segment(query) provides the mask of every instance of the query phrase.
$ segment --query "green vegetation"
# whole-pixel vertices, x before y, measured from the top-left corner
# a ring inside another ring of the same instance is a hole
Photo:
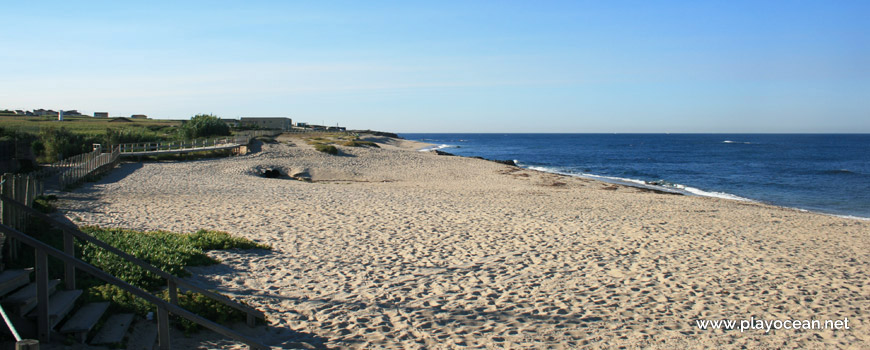
[[[188,139],[205,138],[217,136],[227,136],[231,135],[230,129],[228,125],[216,116],[208,114],[198,114],[188,121],[184,122],[181,128],[181,134],[184,139]]]
[[[245,238],[231,236],[229,233],[218,231],[201,230],[187,235],[187,240],[195,247],[202,250],[215,250],[238,249],[272,249],[269,245],[262,244],[254,242]]]
[[[259,244],[243,238],[233,237],[224,232],[202,230],[189,234],[182,234],[164,231],[143,232],[121,229],[105,229],[86,225],[80,230],[153,265],[175,276],[183,277],[190,275],[183,269],[187,266],[204,266],[219,263],[204,253],[205,250],[240,248],[241,249],[271,249],[266,245]],[[127,282],[146,290],[153,290],[165,286],[165,281],[136,265],[128,262],[114,254],[91,244],[85,244],[80,247],[82,259]]]
[[[244,321],[247,317],[243,312],[212,299],[200,293],[186,291],[178,293],[178,305],[205,318],[221,324]],[[133,312],[143,317],[149,312],[155,312],[155,306],[114,285],[106,284],[89,288],[87,292],[87,302],[111,301],[115,310],[126,312]],[[199,325],[180,317],[174,317],[176,326],[188,333],[199,329]],[[163,290],[156,295],[165,300],[170,300],[168,290]]]
[[[57,117],[17,116],[0,116],[0,141],[15,141],[18,148],[31,147],[38,163],[52,163],[64,158],[92,151],[94,144],[111,145],[125,143],[156,142],[227,136],[231,134],[230,127],[216,116],[205,114],[195,115],[190,121],[113,118],[95,118],[84,116],[65,117],[64,121],[57,121]]]
[[[183,277],[190,274],[183,269],[188,266],[202,266],[216,264],[218,261],[205,255],[204,251],[220,249],[271,249],[269,245],[260,244],[244,238],[232,236],[226,232],[203,230],[188,234],[182,234],[163,231],[143,232],[121,229],[106,229],[87,225],[80,230],[176,276]],[[136,265],[89,243],[78,246],[83,260],[133,285],[152,292],[162,290],[166,285],[166,281]],[[81,286],[88,286],[87,293],[89,301],[111,301],[117,309],[134,312],[142,316],[155,310],[153,305],[113,285],[105,284],[91,278],[81,282]],[[222,322],[240,321],[245,319],[244,313],[198,293],[188,291],[177,295],[180,306],[211,320]],[[183,318],[176,318],[176,325],[188,332],[198,329],[198,325]],[[164,289],[156,294],[165,300],[169,300],[168,291]]]
[[[340,152],[334,145],[339,145],[349,147],[367,147],[380,148],[375,142],[360,140],[358,135],[354,134],[340,133],[329,133],[327,134],[322,134],[316,137],[305,138],[306,142],[314,147],[318,151],[330,154],[336,155]]]
[[[140,161],[174,161],[191,160],[207,158],[213,158],[228,157],[234,154],[232,149],[225,149],[223,150],[216,150],[206,151],[190,152],[181,154],[177,153],[173,154],[163,154],[155,156],[143,156]]]
[[[47,195],[49,196],[40,195],[35,198],[33,204],[33,208],[40,211],[44,213],[52,213],[57,209],[53,202],[57,201],[57,195]]]
[[[64,128],[75,134],[86,134],[95,135],[104,134],[106,129],[127,130],[139,131],[161,137],[169,138],[174,137],[181,122],[172,120],[137,119],[103,118],[95,118],[84,116],[75,116],[65,117],[64,121],[58,121],[56,117],[20,116],[5,116],[0,119],[0,128],[35,135],[43,128]]]
[[[188,266],[203,266],[219,263],[215,259],[208,257],[203,251],[219,249],[272,249],[268,246],[244,238],[232,236],[226,232],[203,230],[187,234],[183,234],[163,231],[145,232],[121,229],[107,229],[91,226],[80,227],[80,230],[178,277],[190,275],[184,268]],[[76,241],[76,255],[86,262],[135,286],[151,292],[165,300],[169,300],[165,280],[92,244]],[[101,280],[83,273],[78,273],[76,284],[88,296],[84,302],[103,301],[113,301],[112,309],[121,311],[134,312],[142,316],[156,310],[153,305],[113,285],[106,284]],[[244,313],[200,294],[188,291],[178,294],[179,305],[208,319],[223,322],[241,321],[245,319]],[[30,219],[27,228],[28,234],[61,250],[63,233],[42,220]],[[23,249],[16,260],[6,261],[10,268],[32,267],[33,250]],[[49,258],[49,270],[51,278],[63,278],[63,263],[58,260]],[[175,318],[175,325],[189,333],[199,327],[195,324],[182,318]],[[52,201],[51,196],[44,200]]]
[[[320,143],[317,143],[313,145],[316,150],[325,153],[333,155],[337,155],[339,153],[337,148],[333,145]]]
[[[13,139],[24,143],[24,147],[30,146],[39,162],[50,163],[64,158],[91,151],[94,143],[106,145],[112,144],[171,140],[177,138],[179,121],[134,120],[121,122],[113,121],[122,119],[112,119],[81,117],[69,117],[62,122],[50,117],[39,117],[5,116],[0,119],[0,138]]]
[[[341,144],[344,146],[353,147],[366,147],[381,148],[375,143],[370,141],[354,140],[350,140],[352,141],[347,141]]]

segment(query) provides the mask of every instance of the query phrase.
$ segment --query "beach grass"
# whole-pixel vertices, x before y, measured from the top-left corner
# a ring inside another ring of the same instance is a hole
[[[329,154],[333,155],[337,155],[338,154],[338,150],[334,145],[321,143],[315,143],[317,144],[313,144],[314,148],[318,151]]]
[[[318,136],[305,138],[306,142],[314,147],[318,151],[334,155],[338,155],[339,151],[335,146],[338,145],[348,147],[365,147],[380,148],[375,142],[360,140],[358,136],[354,134],[338,133],[329,133],[327,134],[318,134]]]
[[[76,134],[95,135],[104,135],[107,129],[123,130],[150,133],[156,136],[174,136],[177,132],[177,128],[181,126],[181,121],[167,120],[137,119],[130,119],[130,121],[117,121],[113,118],[95,118],[83,116],[73,116],[65,117],[63,121],[58,121],[56,117],[20,116],[2,116],[0,120],[0,128],[36,135],[43,128],[58,128],[62,127]]]
[[[370,141],[354,140],[350,140],[343,143],[342,144],[343,146],[354,147],[366,147],[381,148],[375,143]]]
[[[115,228],[111,229],[92,226],[81,227],[81,230],[105,242],[176,276],[182,277],[191,275],[184,268],[191,266],[205,266],[219,263],[219,261],[206,255],[204,251],[230,249],[272,249],[267,245],[259,243],[221,231],[201,230],[187,234],[162,231],[145,232]],[[154,292],[164,300],[169,300],[168,290],[162,289],[167,285],[165,280],[103,249],[89,243],[79,245],[82,259],[91,264],[135,286]],[[114,309],[138,313],[141,316],[154,311],[154,306],[149,303],[114,285],[100,283],[94,279],[83,276],[80,286],[85,288],[89,301],[111,301]],[[182,307],[208,319],[224,324],[245,320],[245,314],[240,311],[195,292],[187,291],[178,294],[178,304]],[[183,318],[176,318],[176,326],[188,333],[200,328],[198,325]]]

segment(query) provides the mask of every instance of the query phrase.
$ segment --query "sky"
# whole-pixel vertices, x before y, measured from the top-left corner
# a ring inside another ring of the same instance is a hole
[[[301,122],[400,132],[697,132],[870,133],[870,2],[866,1],[379,1],[172,1],[7,1],[0,4],[5,19],[0,38],[0,109],[76,109],[83,113],[108,112],[112,117],[142,114],[161,119],[187,119],[196,114],[211,113],[227,119],[245,116],[285,116]]]

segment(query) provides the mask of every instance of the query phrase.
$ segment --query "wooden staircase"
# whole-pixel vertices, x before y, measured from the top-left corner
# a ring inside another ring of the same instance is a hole
[[[86,303],[77,307],[77,302],[82,293],[79,289],[68,290],[58,289],[62,281],[56,279],[49,282],[49,301],[48,316],[53,338],[61,339],[73,337],[78,343],[93,345],[119,345],[124,343],[135,317],[132,313],[111,314],[106,313],[110,306],[109,302]],[[32,268],[0,271],[0,303],[22,337],[35,338],[37,334],[36,320],[38,316],[37,307],[37,282],[31,282]],[[151,329],[152,331],[135,337],[137,349],[154,349],[157,339],[157,328],[153,324],[148,328],[144,319],[139,329]],[[94,327],[105,318],[102,327],[98,330]]]
[[[128,349],[153,349],[155,345],[162,350],[171,349],[169,318],[170,314],[184,319],[245,344],[251,349],[266,349],[270,348],[258,340],[216,323],[179,306],[178,299],[179,289],[185,289],[199,294],[245,313],[248,326],[254,326],[258,320],[266,320],[263,312],[214,292],[202,288],[166,272],[81,231],[76,227],[56,220],[0,193],[0,202],[5,210],[10,207],[25,215],[49,224],[62,232],[63,249],[56,248],[4,223],[0,223],[0,233],[20,244],[32,247],[35,253],[35,268],[0,271],[0,309],[6,322],[8,329],[23,348],[30,346],[34,337],[42,344],[71,337],[80,342],[92,345],[104,344],[120,346],[125,338],[129,338]],[[166,280],[169,300],[165,300],[152,293],[130,284],[76,257],[74,248],[76,239],[87,242],[105,250]],[[157,307],[155,321],[136,320],[132,314],[106,315],[109,303],[87,303],[77,302],[83,291],[75,288],[78,272],[84,273],[127,292]],[[63,280],[49,280],[48,256],[61,260],[63,264]],[[136,324],[132,333],[128,335],[131,324]]]

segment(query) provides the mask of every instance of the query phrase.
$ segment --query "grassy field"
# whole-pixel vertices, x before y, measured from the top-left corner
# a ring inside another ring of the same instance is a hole
[[[120,130],[153,134],[162,138],[173,137],[177,134],[178,129],[181,125],[181,121],[171,120],[129,119],[129,122],[123,121],[113,118],[95,118],[84,116],[68,116],[61,122],[55,117],[21,116],[0,116],[0,128],[11,131],[16,131],[29,134],[38,134],[41,128],[63,128],[77,134],[95,135],[105,134],[107,129]]]

